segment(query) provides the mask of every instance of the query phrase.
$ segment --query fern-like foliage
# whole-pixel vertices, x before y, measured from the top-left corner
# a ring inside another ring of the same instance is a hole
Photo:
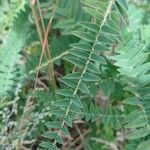
[[[29,28],[28,17],[26,13],[22,12],[21,12],[17,15],[19,16],[15,18],[14,24],[11,30],[8,34],[6,34],[1,48],[0,49],[0,90],[0,98],[8,96],[10,91],[12,91],[16,81],[18,72],[18,67],[21,63],[20,59],[21,57],[20,53],[23,49],[29,36],[28,29],[29,31]]]
[[[9,29],[13,26],[13,23],[15,19],[20,11],[24,11],[25,9],[25,5],[27,4],[27,0],[21,0],[23,1],[17,0],[12,0],[8,1],[1,1],[0,4],[0,27],[1,25],[0,34],[0,40],[4,41],[3,40],[3,35],[4,37],[6,32],[7,33]],[[1,47],[1,43],[0,45]]]
[[[43,134],[43,136],[52,142],[43,142],[39,145],[45,148],[56,150],[58,149],[57,144],[64,144],[63,140],[60,134],[69,135],[69,130],[68,132],[67,126],[72,127],[72,123],[74,118],[76,114],[81,113],[83,108],[80,96],[83,95],[90,95],[90,82],[95,83],[100,80],[100,66],[106,63],[105,59],[103,58],[101,54],[106,51],[110,51],[114,43],[118,43],[121,38],[121,34],[119,24],[119,16],[115,11],[116,7],[121,3],[115,2],[115,0],[101,2],[97,0],[93,1],[94,0],[83,0],[83,8],[91,17],[91,21],[79,21],[78,24],[80,27],[78,30],[73,32],[74,35],[80,38],[79,43],[74,43],[69,46],[73,47],[70,50],[68,55],[64,57],[65,60],[71,63],[75,66],[77,71],[69,74],[58,80],[62,83],[64,88],[56,91],[58,97],[58,101],[54,102],[54,106],[50,112],[60,121],[55,121],[46,123],[47,128],[52,129]]]
[[[134,140],[130,140],[128,144],[125,146],[125,150],[133,150],[137,149],[138,144],[139,146],[140,140],[138,139]]]
[[[150,62],[148,62],[148,57],[150,53],[144,49],[143,45],[139,43],[138,42],[137,38],[135,38],[129,34],[127,35],[129,36],[125,36],[124,41],[124,43],[118,48],[122,54],[114,56],[113,58],[116,62],[115,61],[115,65],[119,67],[118,71],[119,71],[123,78],[124,82],[128,85],[125,89],[126,90],[132,93],[133,93],[133,97],[125,99],[124,102],[125,104],[129,104],[136,107],[138,109],[134,109],[126,118],[126,123],[125,127],[129,129],[131,129],[131,134],[129,134],[128,138],[131,139],[135,139],[145,137],[149,135],[150,133],[150,117],[149,113],[150,109],[149,101],[150,97],[149,90],[150,92]]]

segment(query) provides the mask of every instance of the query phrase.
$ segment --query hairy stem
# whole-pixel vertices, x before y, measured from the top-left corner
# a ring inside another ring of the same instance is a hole
[[[31,70],[29,73],[29,75],[35,73],[39,68],[42,69],[52,63],[56,61],[57,60],[58,60],[64,56],[70,53],[67,51],[65,51],[65,52],[58,56],[57,56],[54,58],[41,65],[38,69],[38,66],[35,70]]]

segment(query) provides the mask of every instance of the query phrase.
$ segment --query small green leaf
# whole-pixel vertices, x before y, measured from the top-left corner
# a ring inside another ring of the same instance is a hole
[[[103,45],[101,44],[103,43],[98,43],[94,45],[94,50],[100,52],[104,51],[108,51],[111,50],[107,47]]]
[[[52,121],[54,122],[46,122],[45,125],[47,128],[60,128],[61,126],[60,122],[56,121]]]
[[[65,99],[64,100],[60,100],[55,102],[54,105],[55,106],[62,108],[65,108],[69,105],[69,101]]]
[[[81,60],[80,58],[78,59],[74,56],[65,56],[64,59],[69,62],[78,67],[82,69],[83,68],[84,68],[85,61]]]
[[[83,107],[82,103],[81,102],[81,101],[77,95],[73,98],[73,103],[78,107],[82,109]]]
[[[141,104],[141,102],[140,98],[134,97],[130,98],[126,98],[123,102],[125,104],[133,105],[137,105]]]
[[[67,116],[64,120],[66,124],[70,127],[72,127],[72,121],[70,117],[71,116]]]
[[[82,39],[88,42],[94,42],[95,38],[96,37],[91,34],[92,33],[85,32],[81,31],[83,32],[79,31],[74,31],[73,34]]]
[[[63,144],[64,143],[62,139],[58,134],[57,132],[52,131],[48,131],[42,135],[44,136],[43,137],[56,140],[58,143]]]
[[[91,121],[92,122],[93,122],[97,119],[98,115],[96,114],[99,114],[95,104],[91,102],[90,107]]]
[[[148,141],[144,141],[139,144],[136,150],[149,150],[150,148],[150,140],[146,140]]]
[[[68,46],[70,46],[74,48],[75,48],[87,51],[89,52],[92,48],[91,45],[90,45],[86,43],[73,43]]]
[[[110,38],[107,34],[101,33],[98,38],[98,41],[106,44],[111,45],[113,43],[115,43],[116,39],[117,38]]]
[[[89,53],[87,51],[72,49],[74,50],[70,50],[69,53],[70,53],[76,57],[77,56],[78,57],[86,60],[89,56]]]
[[[83,3],[87,6],[93,8],[95,10],[101,10],[101,12],[103,8],[105,10],[107,8],[108,2],[106,1],[93,0],[95,1],[87,0],[86,0],[81,2]]]
[[[86,21],[79,21],[79,23],[78,24],[89,30],[97,33],[99,30],[99,26],[96,24]]]
[[[86,72],[84,75],[82,80],[85,81],[90,81],[88,82],[94,81],[92,82],[96,81],[99,81],[101,79],[99,77],[93,74],[89,73]]]
[[[81,75],[81,73],[79,72],[76,72],[68,74],[62,78],[66,79],[75,80],[76,80],[80,79]]]
[[[89,94],[90,92],[88,88],[85,83],[81,82],[79,86],[79,90],[84,93]]]
[[[87,7],[83,7],[84,12],[85,11],[90,15],[94,17],[99,20],[102,20],[103,14],[99,12],[98,14],[97,10],[95,10],[91,8]]]
[[[126,11],[128,11],[128,6],[126,0],[116,0],[119,5]]]
[[[138,129],[134,131],[126,137],[129,139],[136,139],[144,137],[148,135],[149,133],[149,131],[147,127],[143,127],[143,128]]]
[[[59,136],[58,136],[56,140],[57,142],[63,145],[64,143],[63,139]]]
[[[102,27],[102,32],[104,32],[105,34],[105,32],[109,34],[114,34],[112,35],[120,36],[120,32],[107,24]]]
[[[99,74],[100,74],[100,72],[98,68],[91,62],[87,65],[87,69],[92,72]]]
[[[49,131],[45,132],[42,136],[46,138],[52,139],[56,139],[58,134],[57,133],[57,132],[52,131]]]
[[[60,89],[56,91],[56,93],[62,96],[68,97],[72,97],[73,95],[73,91],[69,89]]]
[[[98,54],[93,53],[91,57],[91,60],[95,62],[101,63],[102,64],[106,64],[106,60],[101,56],[97,55]]]
[[[41,145],[41,147],[53,150],[59,150],[56,146],[49,142],[43,142],[39,144],[40,147]]]
[[[76,105],[73,103],[72,104],[70,108],[70,111],[77,113],[82,113],[81,108]]]
[[[125,125],[125,128],[137,128],[145,126],[147,123],[146,118],[145,120],[144,116],[140,116],[138,117],[133,120],[127,123],[129,124]]]
[[[71,20],[65,20],[61,21],[56,24],[55,24],[53,28],[56,29],[58,28],[61,29],[71,28],[76,25],[76,22],[75,21],[70,19]]]
[[[62,127],[61,129],[60,127],[61,132],[66,136],[70,136],[70,134],[67,128],[66,127]]]
[[[65,78],[59,78],[58,80],[69,87],[73,88],[76,87],[76,82]]]
[[[134,119],[135,118],[139,118],[137,117],[143,116],[143,115],[142,111],[138,110],[134,110],[136,111],[133,111],[129,114],[126,116],[126,123],[129,123],[133,121]]]
[[[52,114],[59,117],[64,117],[65,115],[65,111],[61,110],[51,110],[51,114]]]

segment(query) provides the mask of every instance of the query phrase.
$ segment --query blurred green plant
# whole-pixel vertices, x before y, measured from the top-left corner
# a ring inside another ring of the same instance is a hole
[[[150,21],[149,13],[150,3],[147,1],[129,1],[128,5],[126,0],[110,0],[106,1],[98,0],[53,0],[49,1],[31,0],[29,2],[25,0],[7,0],[5,1],[0,1],[0,71],[0,140],[0,149],[5,150],[35,149],[68,150],[74,149],[97,150],[101,149],[124,150],[149,150],[149,144],[150,132],[149,113],[150,107],[149,103],[150,75],[150,41],[149,43]]]

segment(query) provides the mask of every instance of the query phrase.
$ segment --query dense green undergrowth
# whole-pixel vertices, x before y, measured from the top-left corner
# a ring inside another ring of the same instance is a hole
[[[128,3],[124,0],[47,0],[43,1],[35,0],[8,0],[0,2],[0,102],[0,149],[5,150],[40,150],[44,149],[55,150],[123,150],[149,150],[150,144],[150,93],[150,44],[149,40],[150,26],[150,18],[149,13],[150,3],[147,1],[129,0]]]

